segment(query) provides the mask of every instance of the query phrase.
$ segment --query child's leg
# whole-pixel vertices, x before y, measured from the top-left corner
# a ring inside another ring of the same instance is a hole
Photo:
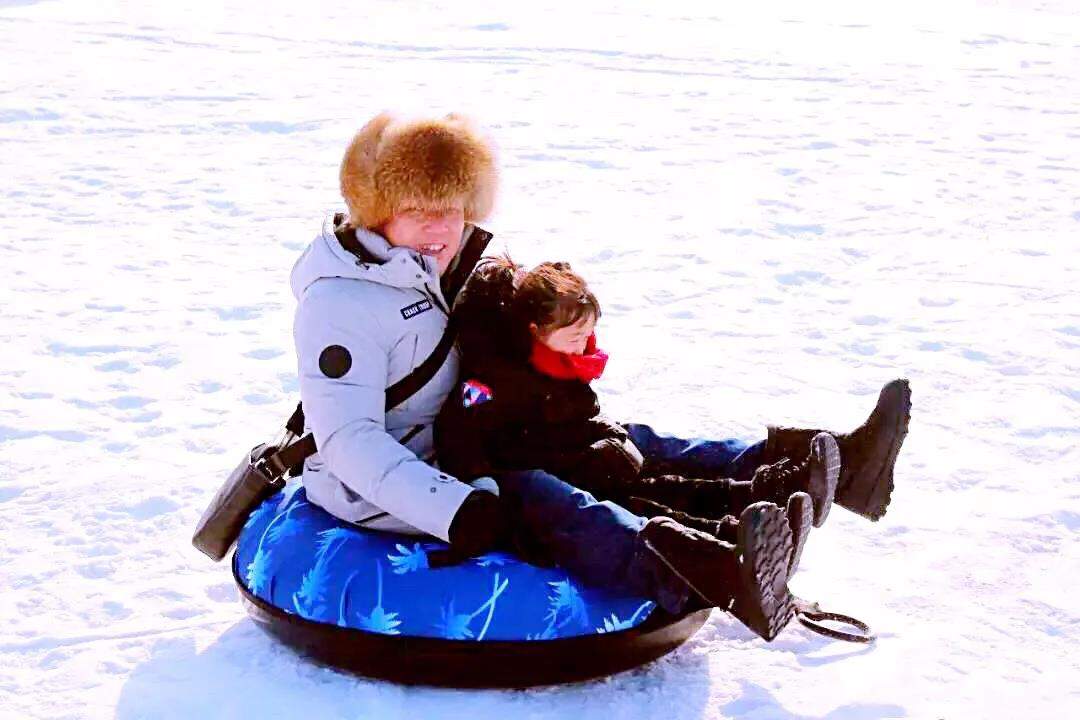
[[[642,477],[623,482],[611,499],[621,503],[631,497],[641,498],[689,515],[709,520],[718,520],[728,515],[737,515],[758,498],[753,498],[753,483],[724,479],[700,479],[668,474],[654,477]]]
[[[668,517],[675,520],[685,526],[706,532],[720,539],[733,544],[737,543],[737,533],[738,521],[736,516],[727,515],[717,520],[702,518],[677,510],[657,502],[642,497],[629,497],[624,504],[627,509],[636,514],[646,518],[659,517]]]
[[[686,439],[667,434],[658,433],[649,426],[642,424],[626,424],[626,428],[633,442],[641,452],[646,462],[642,474],[646,476],[673,474],[706,479],[727,478],[748,482],[760,462],[765,441],[749,444],[739,439],[713,440],[696,438]]]
[[[570,485],[547,473],[533,470],[500,474],[496,479],[508,518],[511,546],[524,560],[536,564],[562,567],[583,583],[648,597],[669,612],[678,613],[685,607],[689,593],[688,585],[647,549],[640,534],[646,520],[611,502],[598,502],[593,496]]]
[[[632,497],[627,499],[624,507],[645,518],[668,517],[685,526],[708,533],[720,540],[737,545],[738,539],[739,519],[733,515],[728,515],[718,520],[710,520],[690,515],[644,498]],[[788,567],[789,576],[795,572],[812,526],[813,514],[813,505],[809,495],[805,493],[799,492],[792,495],[786,503],[786,512],[793,545],[792,555]]]
[[[498,476],[501,497],[506,503],[514,544],[527,560],[556,563],[582,583],[638,594],[651,599],[673,615],[692,608],[718,607],[729,611],[766,640],[771,640],[793,616],[793,599],[787,587],[787,566],[792,554],[792,539],[784,511],[769,503],[759,503],[744,511],[737,526],[737,542],[733,545],[667,518],[644,519],[611,502],[598,502],[591,496],[541,471],[525,471]]]

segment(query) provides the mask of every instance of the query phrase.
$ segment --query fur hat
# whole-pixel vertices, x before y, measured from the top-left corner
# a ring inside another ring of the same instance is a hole
[[[475,223],[486,218],[491,212],[498,183],[494,146],[467,117],[452,113],[443,118],[404,121],[384,112],[372,119],[356,134],[345,153],[340,170],[341,192],[349,210],[350,224],[374,230],[387,222],[399,209],[410,206],[437,209],[460,203],[464,205],[466,223]]]

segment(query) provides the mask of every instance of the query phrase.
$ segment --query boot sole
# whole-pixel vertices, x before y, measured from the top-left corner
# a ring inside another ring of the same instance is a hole
[[[772,641],[794,615],[794,600],[787,586],[788,569],[794,550],[786,513],[773,503],[757,502],[746,508],[740,516],[738,549],[741,553],[739,567],[744,595],[733,603],[731,612],[766,641]]]
[[[771,641],[790,621],[794,615],[794,599],[787,587],[788,567],[793,551],[792,539],[785,512],[773,503],[759,501],[745,509],[739,518],[738,541],[735,550],[738,554],[739,588],[732,589],[734,599],[712,597],[688,578],[645,536],[643,545],[694,593],[708,605],[732,613],[748,628],[767,641]]]
[[[891,500],[894,484],[893,468],[897,457],[908,431],[911,407],[911,391],[907,380],[902,379],[890,382],[882,389],[875,411],[879,408],[896,408],[896,413],[892,423],[892,442],[879,472],[873,481],[847,491],[837,501],[846,508],[875,522],[885,515]]]
[[[808,490],[813,503],[813,525],[820,528],[827,518],[834,500],[841,469],[841,456],[836,439],[828,433],[820,433],[811,440],[810,454],[811,458]]]
[[[791,532],[793,549],[788,571],[789,578],[794,574],[798,567],[804,547],[808,538],[813,523],[815,506],[809,494],[802,492],[796,492],[788,500],[786,509],[789,528]]]

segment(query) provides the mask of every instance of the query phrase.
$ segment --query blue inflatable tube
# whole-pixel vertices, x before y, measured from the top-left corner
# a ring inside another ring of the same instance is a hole
[[[296,482],[267,500],[252,514],[240,534],[232,568],[246,609],[261,628],[312,659],[364,675],[400,682],[462,687],[519,687],[582,680],[628,669],[665,655],[690,637],[708,619],[708,610],[672,618],[648,600],[581,586],[559,569],[532,566],[504,553],[493,553],[440,569],[428,568],[428,553],[447,546],[433,539],[364,530],[333,517],[306,499],[303,488]]]

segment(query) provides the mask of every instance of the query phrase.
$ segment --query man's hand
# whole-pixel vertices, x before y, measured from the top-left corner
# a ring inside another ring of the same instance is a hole
[[[449,539],[452,553],[466,558],[484,554],[494,549],[504,534],[506,520],[499,496],[486,490],[478,489],[469,494],[456,512],[449,529]]]

